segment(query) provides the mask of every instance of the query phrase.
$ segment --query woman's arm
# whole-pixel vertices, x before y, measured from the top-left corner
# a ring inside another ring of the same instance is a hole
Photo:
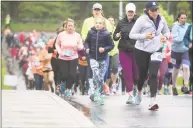
[[[130,32],[129,37],[132,39],[138,40],[142,40],[146,39],[146,34],[143,33],[142,35],[140,32],[143,27],[144,22],[142,18],[143,17],[139,17],[136,21]]]

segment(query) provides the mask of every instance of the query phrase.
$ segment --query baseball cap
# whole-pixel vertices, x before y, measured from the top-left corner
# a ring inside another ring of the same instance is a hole
[[[98,9],[102,10],[102,5],[98,3],[96,3],[94,4],[92,9]]]
[[[127,11],[131,11],[135,12],[136,11],[136,7],[135,4],[131,3],[128,3],[125,8],[126,11],[129,12]]]
[[[152,11],[159,8],[158,2],[153,1],[149,1],[146,5],[146,9],[150,9]]]

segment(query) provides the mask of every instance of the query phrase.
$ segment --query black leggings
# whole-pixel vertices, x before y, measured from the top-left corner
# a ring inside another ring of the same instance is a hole
[[[135,57],[137,65],[138,65],[139,77],[137,86],[139,91],[141,91],[143,87],[143,86],[148,74],[148,69],[149,71],[149,81],[151,97],[155,97],[157,92],[157,83],[158,81],[157,76],[158,72],[161,62],[157,61],[152,61],[150,60],[151,54],[151,53],[146,52],[136,49],[135,50]]]
[[[84,66],[78,65],[80,73],[80,79],[83,85],[83,90],[87,92],[88,92],[89,88],[89,84],[88,77],[89,79],[89,75],[88,71],[89,73],[89,68],[91,67],[87,66]]]
[[[54,78],[55,86],[59,85],[61,83],[60,76],[59,62],[59,60],[53,57],[52,57],[51,61],[51,65],[54,73]]]
[[[61,76],[61,80],[62,82],[66,82],[66,87],[67,89],[71,89],[74,82],[75,82],[76,78],[76,72],[78,63],[78,59],[70,60],[64,60],[58,59],[60,68]]]

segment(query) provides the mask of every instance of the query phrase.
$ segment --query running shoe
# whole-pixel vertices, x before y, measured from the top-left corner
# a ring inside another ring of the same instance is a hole
[[[132,97],[131,94],[126,102],[126,104],[134,104],[135,100],[133,95]]]
[[[72,94],[68,91],[66,91],[65,95],[66,97],[70,97],[71,95]]]
[[[155,111],[159,109],[159,107],[157,103],[156,104],[156,99],[157,98],[153,97],[150,99],[149,110]]]
[[[178,95],[178,91],[177,91],[176,87],[174,87],[172,88],[173,94],[174,96]]]
[[[141,103],[142,99],[142,95],[138,93],[136,97],[135,98],[135,104],[138,105]]]
[[[164,95],[168,95],[169,91],[168,88],[164,88]]]

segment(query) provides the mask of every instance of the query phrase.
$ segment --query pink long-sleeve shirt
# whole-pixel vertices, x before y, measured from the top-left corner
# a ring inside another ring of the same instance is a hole
[[[68,33],[64,31],[65,32],[62,32],[58,35],[55,46],[56,46],[56,49],[59,55],[59,59],[66,60],[72,60],[78,58],[78,51],[83,49],[83,46],[82,39],[79,33],[75,32],[71,34]]]

